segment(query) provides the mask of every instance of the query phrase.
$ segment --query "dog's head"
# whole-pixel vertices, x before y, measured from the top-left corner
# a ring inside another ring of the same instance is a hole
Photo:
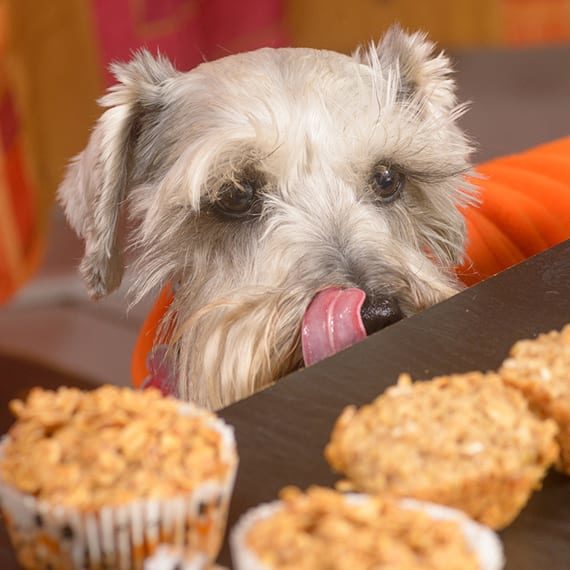
[[[118,232],[123,205],[135,224],[130,241],[140,253],[134,269],[136,298],[169,281],[176,287],[170,325],[174,326],[171,355],[178,369],[181,396],[215,408],[245,396],[300,365],[304,356],[308,364],[395,320],[414,313],[453,294],[458,288],[451,269],[463,259],[465,227],[457,207],[470,198],[471,190],[462,177],[468,169],[469,144],[455,122],[464,107],[457,105],[447,59],[419,34],[409,35],[394,27],[378,45],[349,56],[310,49],[264,49],[205,63],[189,73],[178,73],[166,60],[141,52],[130,63],[113,67],[118,82],[101,101],[107,109],[100,119],[84,152],[72,164],[59,192],[70,221],[87,246],[80,270],[93,297],[105,296],[120,284],[123,268]]]

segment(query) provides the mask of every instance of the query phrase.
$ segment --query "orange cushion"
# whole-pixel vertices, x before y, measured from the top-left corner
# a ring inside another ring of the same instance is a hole
[[[481,204],[479,208],[469,207],[464,210],[468,228],[468,241],[466,261],[456,272],[466,284],[471,285],[566,239],[570,238],[570,136],[514,155],[496,159],[480,165],[476,171],[485,178],[479,181]]]
[[[148,357],[155,342],[155,339],[161,322],[173,298],[171,287],[168,285],[163,288],[160,294],[152,309],[146,318],[135,344],[131,365],[131,371],[133,382],[135,387],[140,387],[149,375],[148,364]]]
[[[468,207],[463,210],[467,225],[468,242],[465,263],[457,269],[457,275],[466,285],[472,285],[570,237],[570,136],[517,154],[496,159],[480,165],[476,170],[483,178],[474,180],[480,189],[481,204],[477,207]],[[171,289],[168,285],[162,292],[144,324],[135,347],[132,364],[133,381],[135,386],[140,386],[148,375],[147,359],[153,345],[159,325],[172,299]]]

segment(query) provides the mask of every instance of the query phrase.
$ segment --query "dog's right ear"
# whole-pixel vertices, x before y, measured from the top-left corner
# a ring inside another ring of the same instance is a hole
[[[76,232],[85,242],[85,253],[80,266],[80,272],[92,297],[99,298],[108,294],[120,285],[124,269],[118,235],[121,207],[127,195],[134,149],[141,120],[145,114],[159,111],[163,83],[178,74],[169,61],[159,56],[155,59],[148,51],[139,51],[128,64],[113,64],[111,69],[118,81],[100,101],[101,106],[107,109],[97,122],[88,144],[84,151],[72,160],[58,192],[59,198],[64,207],[68,220]]]
[[[404,31],[398,24],[394,24],[387,31],[381,39],[377,46],[372,46],[367,50],[358,49],[353,55],[360,62],[370,66],[380,73],[395,69],[398,73],[398,96],[403,100],[413,97],[418,97],[428,111],[446,115],[456,104],[456,86],[451,76],[452,70],[449,59],[443,52],[438,52],[434,43],[428,40],[425,33],[418,32],[410,34]]]

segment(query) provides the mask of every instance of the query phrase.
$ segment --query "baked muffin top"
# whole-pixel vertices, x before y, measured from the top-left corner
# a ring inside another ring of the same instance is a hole
[[[530,412],[526,400],[518,391],[505,385],[496,374],[471,373],[439,377],[430,381],[413,383],[408,375],[402,375],[396,386],[390,388],[373,402],[357,410],[354,406],[346,408],[337,421],[324,454],[333,468],[346,474],[356,488],[370,492],[388,490],[401,494],[413,493],[422,497],[422,490],[444,489],[475,478],[505,474],[524,474],[525,468],[552,463],[558,452],[554,439],[558,429],[551,420],[541,421]]]
[[[72,388],[61,388],[56,391],[33,389],[25,401],[16,400],[9,404],[16,420],[9,432],[0,461],[0,474],[4,481],[21,491],[55,504],[87,510],[124,504],[138,499],[169,498],[190,492],[198,485],[208,480],[219,480],[225,476],[235,454],[227,428],[210,413],[171,398],[165,398],[156,390],[137,391],[111,386],[104,386],[93,391],[85,392]]]
[[[346,569],[357,570],[374,568],[378,570],[472,570],[479,568],[477,556],[469,547],[458,523],[453,521],[436,520],[421,511],[404,508],[392,499],[367,497],[364,501],[352,500],[337,492],[314,486],[306,494],[295,488],[286,488],[281,493],[282,505],[273,514],[254,523],[244,537],[246,544],[267,567],[273,570],[327,570]]]
[[[500,370],[501,376],[510,383],[521,388],[528,388],[532,387],[556,400],[558,405],[570,406],[570,325],[566,325],[561,331],[553,331],[539,335],[535,340],[522,340],[515,343],[510,352],[510,356],[504,362]]]

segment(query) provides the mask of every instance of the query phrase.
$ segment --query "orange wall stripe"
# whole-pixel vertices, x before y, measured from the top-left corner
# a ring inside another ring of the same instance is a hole
[[[15,141],[11,148],[6,152],[5,175],[12,205],[13,216],[17,227],[19,240],[22,244],[26,244],[25,250],[38,231],[34,194],[27,178],[23,161],[22,149],[19,141]]]
[[[21,253],[21,244],[19,239],[17,226],[15,222],[8,186],[5,174],[5,157],[0,153],[0,250],[6,270],[11,277],[11,281],[15,281],[19,280],[21,269],[22,258]]]

